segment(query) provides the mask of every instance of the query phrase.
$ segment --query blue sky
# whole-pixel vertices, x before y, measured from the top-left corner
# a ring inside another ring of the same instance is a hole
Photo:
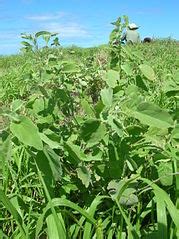
[[[18,52],[20,48],[20,34],[24,32],[29,33],[34,33],[41,30],[46,30],[54,32],[59,32],[59,37],[61,45],[65,46],[74,44],[85,47],[94,46],[108,42],[109,34],[112,29],[111,22],[117,19],[118,16],[124,15],[128,15],[130,22],[134,22],[140,26],[139,32],[140,32],[142,38],[146,36],[155,37],[171,37],[179,40],[179,32],[178,28],[179,20],[179,0],[137,0],[139,1],[125,0],[122,1],[118,0],[0,0],[0,55],[5,54],[13,54]]]

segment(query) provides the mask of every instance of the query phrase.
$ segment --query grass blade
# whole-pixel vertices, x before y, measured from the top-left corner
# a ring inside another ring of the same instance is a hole
[[[0,190],[0,200],[6,208],[11,214],[15,220],[18,225],[22,235],[23,235],[24,238],[26,238],[26,233],[22,225],[23,225],[23,221],[20,215],[16,209],[12,204],[10,201],[1,189]]]
[[[38,236],[42,228],[43,224],[44,218],[48,210],[50,210],[53,205],[54,209],[56,207],[68,207],[76,211],[77,211],[88,220],[91,224],[96,225],[96,220],[88,213],[83,209],[74,203],[66,199],[60,198],[55,198],[50,201],[52,202],[47,204],[47,205],[44,209],[43,213],[39,218],[37,222],[36,231],[36,237]]]
[[[158,197],[162,198],[162,199],[165,203],[168,211],[176,227],[176,229],[179,233],[179,211],[173,203],[170,198],[168,194],[162,189],[156,185],[156,184],[149,180],[144,178],[141,179],[141,180],[146,183],[151,187],[153,188],[154,192],[157,197],[158,199]]]
[[[56,212],[54,207],[52,201],[50,194],[44,180],[37,164],[36,162],[36,166],[38,171],[39,177],[41,181],[44,188],[45,193],[49,202],[50,203],[48,203],[51,210],[52,211],[53,219],[55,223],[58,233],[58,237],[62,239],[66,239],[66,230],[64,225],[63,220],[59,220],[59,219]],[[36,234],[36,238],[38,235],[39,234]]]
[[[101,200],[105,197],[103,197],[97,196],[93,201],[90,207],[89,206],[88,213],[92,216],[94,216],[96,210],[98,205],[102,202]],[[92,238],[91,231],[92,224],[88,222],[85,223],[84,232],[83,239],[88,239]]]
[[[48,238],[51,239],[59,239],[58,229],[54,218],[53,214],[50,214],[46,219],[47,224]],[[59,214],[61,213],[57,214],[59,219],[63,225],[65,227],[63,219],[61,214]]]
[[[167,224],[166,206],[166,205],[162,197],[159,196],[159,194],[156,195],[157,211],[157,215],[158,231],[158,238],[167,239],[168,239]]]

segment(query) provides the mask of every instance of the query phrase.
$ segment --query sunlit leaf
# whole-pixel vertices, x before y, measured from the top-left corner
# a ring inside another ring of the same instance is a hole
[[[110,107],[112,105],[113,97],[113,90],[110,88],[106,88],[102,90],[101,91],[101,97],[102,101],[105,106]]]
[[[10,128],[12,133],[16,136],[19,140],[20,141],[26,145],[31,146],[39,150],[41,150],[43,149],[43,145],[39,134],[38,129],[28,117],[24,116],[20,116],[19,118],[20,122],[11,122]]]
[[[163,184],[161,185],[167,186],[171,186],[173,183],[173,167],[172,162],[162,161],[161,163],[160,161],[158,168],[157,167],[158,173],[158,174],[160,181]]]
[[[91,176],[89,171],[90,170],[85,167],[85,166],[81,166],[76,169],[77,171],[78,178],[79,178],[85,186],[87,189],[89,185],[91,180]]]
[[[151,66],[143,64],[139,66],[140,69],[144,76],[149,80],[154,81],[155,79],[155,73]]]
[[[120,78],[119,77],[119,72],[118,72],[114,70],[108,70],[106,74],[105,79],[106,82],[109,87],[114,88],[116,87],[118,82]]]
[[[131,110],[130,112],[131,116],[132,116],[140,121],[144,124],[158,128],[164,129],[167,128],[173,127],[173,122],[172,118],[169,113],[165,110],[159,107],[159,106],[152,103],[144,102],[143,102],[138,105],[136,110]]]

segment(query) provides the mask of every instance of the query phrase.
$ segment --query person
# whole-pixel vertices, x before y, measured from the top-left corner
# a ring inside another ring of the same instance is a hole
[[[134,23],[130,23],[132,24],[129,24],[127,29],[125,33],[123,35],[121,40],[122,42],[126,41],[127,45],[129,43],[133,44],[140,43],[140,36],[137,30],[139,27]]]

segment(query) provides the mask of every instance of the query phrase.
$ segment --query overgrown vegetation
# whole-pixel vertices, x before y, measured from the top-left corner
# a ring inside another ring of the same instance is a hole
[[[178,43],[171,41],[157,41],[150,44],[142,44],[134,46],[123,46],[114,44],[121,36],[122,30],[128,23],[127,18],[119,19],[114,24],[114,29],[110,37],[109,46],[104,46],[100,48],[82,49],[76,47],[64,49],[58,45],[56,36],[47,32],[40,32],[33,36],[23,34],[26,53],[18,56],[0,58],[0,132],[1,136],[0,147],[0,238],[49,238],[53,239],[78,238],[91,239],[114,238],[125,239],[142,238],[167,239],[179,238],[179,106],[179,66]],[[46,43],[44,48],[37,47],[38,41],[43,37]],[[55,47],[49,46],[56,41]]]

